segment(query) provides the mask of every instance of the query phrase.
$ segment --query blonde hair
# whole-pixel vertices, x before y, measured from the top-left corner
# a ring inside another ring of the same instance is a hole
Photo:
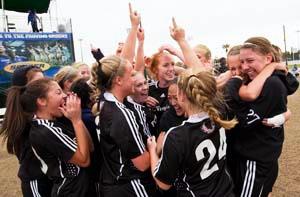
[[[92,112],[95,116],[100,113],[99,108],[99,102],[97,102],[97,97],[103,92],[107,90],[111,90],[112,89],[113,81],[116,76],[123,76],[125,72],[125,67],[128,62],[127,60],[120,57],[116,55],[112,55],[103,58],[99,61],[94,63],[92,66],[91,74],[92,76],[92,81],[91,81],[93,92],[91,97],[96,100],[96,101],[92,108]]]
[[[229,121],[223,120],[221,119],[221,115],[219,111],[225,104],[222,94],[218,90],[215,78],[212,73],[206,70],[197,68],[188,69],[182,73],[179,77],[178,82],[178,88],[184,92],[189,102],[189,107],[192,109],[197,109],[206,112],[213,121],[226,129],[231,129],[237,124],[237,120],[233,119]]]
[[[74,62],[71,66],[77,69],[81,66],[86,65],[84,66],[89,66],[85,63],[83,62]]]
[[[242,45],[237,45],[232,47],[231,47],[227,54],[227,57],[231,56],[238,55],[240,54],[240,50]]]
[[[128,62],[127,60],[115,55],[111,55],[103,58],[98,62],[97,61],[98,66],[94,68],[97,75],[96,76],[97,87],[101,90],[105,89],[106,90],[110,90],[112,87],[114,78],[117,76],[123,76],[125,71],[125,67]]]
[[[193,49],[195,51],[199,51],[204,52],[204,55],[207,60],[210,60],[211,58],[211,52],[209,48],[205,45],[201,44],[196,45]]]
[[[99,64],[96,62],[92,64],[91,73],[91,77],[90,86],[92,89],[93,93],[91,95],[92,101],[96,101],[98,96],[99,96],[101,92],[99,88],[97,86],[98,81],[96,80],[98,79],[97,75],[97,71]]]
[[[74,68],[71,66],[65,66],[61,68],[54,76],[54,80],[59,84],[62,89],[64,89],[64,82],[68,81],[69,80],[73,80],[77,78],[78,76],[78,70]]]

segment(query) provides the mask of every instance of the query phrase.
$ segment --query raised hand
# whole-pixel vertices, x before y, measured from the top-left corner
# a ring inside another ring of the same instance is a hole
[[[95,48],[91,43],[90,45],[91,51],[92,51],[96,52],[98,49],[99,48]]]
[[[140,23],[140,16],[137,11],[133,11],[131,4],[130,2],[129,4],[129,9],[130,19],[132,27],[138,27],[138,26]]]
[[[149,107],[154,107],[158,105],[159,103],[160,102],[156,99],[150,96],[148,96],[146,100],[146,105]]]
[[[178,42],[184,40],[185,40],[185,32],[183,28],[179,27],[176,23],[174,16],[172,19],[172,23],[173,27],[171,25],[170,28],[170,34],[173,39]]]

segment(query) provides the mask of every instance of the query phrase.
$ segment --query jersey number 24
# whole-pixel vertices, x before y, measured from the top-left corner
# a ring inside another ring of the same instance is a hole
[[[207,139],[203,141],[197,146],[195,153],[197,161],[199,161],[205,158],[204,153],[204,149],[208,149],[207,150],[209,154],[209,157],[205,164],[204,165],[200,173],[200,176],[202,179],[203,180],[210,176],[212,173],[218,170],[219,170],[219,168],[217,164],[215,164],[210,167],[212,161],[216,155],[217,154],[215,145],[213,143],[210,139]],[[218,159],[221,160],[226,154],[226,146],[227,148],[226,139],[225,130],[224,128],[220,128],[219,132],[220,134],[220,144],[218,152]]]

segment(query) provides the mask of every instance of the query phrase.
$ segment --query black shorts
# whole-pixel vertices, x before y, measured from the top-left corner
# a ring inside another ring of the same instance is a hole
[[[89,185],[88,192],[87,196],[90,197],[88,196],[95,197],[99,197],[101,196],[100,183],[98,182],[90,182]]]
[[[37,180],[26,181],[22,181],[21,185],[22,193],[24,197],[38,197],[36,196],[45,197],[51,197],[52,183],[50,180],[46,179],[35,179]]]
[[[265,180],[264,188],[262,194],[262,196],[266,196],[271,192],[272,192],[273,187],[276,181],[278,174],[278,169],[279,169],[278,165],[278,161],[276,162],[274,162],[274,164],[271,170],[271,171],[268,176],[266,182]]]
[[[273,184],[275,183],[277,177],[278,169],[276,166],[277,162],[270,162],[266,163],[255,161],[248,160],[243,158],[238,158],[237,163],[234,181],[235,183],[235,191],[237,196],[246,197],[255,197],[262,196],[260,197],[268,196],[268,193],[272,191]]]
[[[146,184],[140,181],[140,179],[134,179],[127,183],[114,185],[102,185],[101,188],[101,197],[115,197],[119,196],[126,197],[144,197],[148,196],[150,197],[155,196],[155,187],[154,183],[148,183]]]

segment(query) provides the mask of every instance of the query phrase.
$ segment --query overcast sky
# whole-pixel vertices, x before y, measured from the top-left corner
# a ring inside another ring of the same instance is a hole
[[[296,48],[300,48],[300,0],[278,0],[274,1],[268,0],[211,0],[207,1],[199,0],[131,0],[132,6],[142,15],[142,24],[145,30],[145,47],[146,55],[150,55],[156,51],[162,43],[169,43],[177,47],[176,44],[169,35],[169,28],[172,16],[176,18],[178,24],[186,30],[187,37],[192,45],[199,43],[205,44],[211,49],[213,56],[221,57],[225,55],[222,45],[227,43],[232,46],[241,43],[248,38],[252,36],[264,36],[284,50],[283,33],[283,24],[286,28],[287,49]],[[94,60],[89,53],[90,43],[100,48],[106,54],[110,54],[114,53],[118,42],[124,40],[127,34],[127,30],[130,26],[128,10],[128,1],[120,0],[53,0],[49,7],[52,11],[52,15],[56,15],[57,8],[57,17],[62,17],[71,18],[73,30],[76,55],[76,60],[81,60],[79,39],[82,39],[83,58],[85,62],[90,63]]]

